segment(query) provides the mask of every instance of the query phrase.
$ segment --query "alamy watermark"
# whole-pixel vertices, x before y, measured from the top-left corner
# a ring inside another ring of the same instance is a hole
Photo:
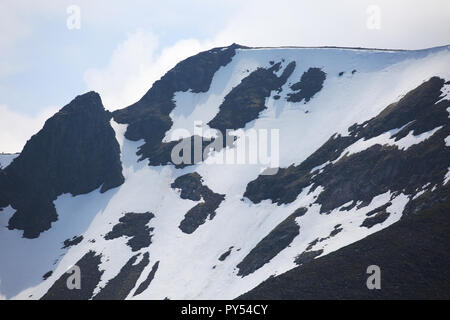
[[[80,29],[81,29],[81,8],[77,5],[71,5],[67,7],[66,11],[68,15],[66,22],[66,25],[69,30]]]
[[[65,272],[71,275],[66,279],[66,285],[69,290],[75,290],[73,289],[80,290],[81,288],[81,270],[79,266],[75,265],[73,266]]]
[[[280,139],[279,129],[257,129],[251,128],[246,130],[240,129],[235,130],[231,129],[227,129],[224,133],[218,130],[215,132],[209,129],[204,131],[201,121],[195,121],[193,133],[186,129],[174,129],[171,135],[171,140],[176,141],[181,140],[172,148],[171,155],[171,161],[176,165],[184,164],[188,165],[201,162],[202,161],[207,164],[243,165],[247,164],[264,166],[265,170],[260,174],[267,175],[272,175],[277,173],[279,166],[280,151],[279,149]]]
[[[371,5],[366,8],[367,19],[366,22],[366,27],[370,30],[380,30],[381,28],[381,8],[377,5]]]
[[[380,290],[381,288],[381,270],[379,266],[377,265],[371,265],[367,267],[366,273],[370,275],[367,279],[366,284],[366,285],[369,290],[373,290],[375,289]]]

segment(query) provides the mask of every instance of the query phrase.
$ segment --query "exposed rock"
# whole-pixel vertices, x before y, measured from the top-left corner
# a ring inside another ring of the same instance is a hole
[[[57,221],[57,214],[53,202],[60,194],[69,193],[76,195],[88,193],[98,188],[103,192],[120,185],[125,181],[122,172],[119,146],[115,138],[115,134],[109,122],[110,114],[104,109],[99,95],[94,92],[89,92],[76,98],[47,121],[42,129],[28,141],[20,155],[6,168],[0,172],[0,206],[4,207],[9,204],[17,210],[9,222],[9,228],[23,230],[25,238],[33,238],[38,237],[40,233],[50,228],[52,222]]]
[[[138,288],[134,294],[134,296],[138,295],[145,291],[149,286],[153,280],[156,273],[158,269],[159,265],[159,261],[157,261],[153,266],[151,270],[146,279],[145,281],[140,284]]]
[[[308,210],[305,208],[298,209],[276,227],[252,249],[248,255],[237,265],[238,270],[238,275],[244,277],[252,273],[260,268],[267,263],[290,244],[300,233],[300,226],[295,221],[296,218],[303,215]]]
[[[272,299],[277,300],[334,299],[450,299],[450,257],[448,253],[450,249],[450,220],[448,214],[450,207],[450,201],[442,202],[436,201],[434,206],[426,208],[406,217],[390,227],[373,234],[359,241],[320,258],[304,263],[300,266],[281,275],[270,278],[251,291],[243,295],[238,299],[251,300]],[[366,272],[367,267],[375,264],[381,268],[381,290],[369,290],[366,286],[366,281],[369,276]]]
[[[202,196],[204,193],[207,187],[203,186],[201,176],[196,172],[186,174],[177,178],[170,186],[174,189],[181,189],[180,197],[183,199],[188,199],[194,201],[200,201]]]
[[[319,149],[299,165],[280,169],[276,175],[268,176],[261,176],[249,183],[244,196],[257,203],[267,198],[279,204],[293,202],[305,187],[313,185],[312,190],[321,185],[324,189],[315,201],[321,205],[321,212],[328,212],[349,202],[355,205],[357,201],[362,201],[362,206],[366,205],[377,195],[387,192],[402,192],[413,195],[417,189],[428,183],[441,185],[447,170],[450,157],[450,149],[445,146],[444,139],[450,135],[450,121],[446,110],[450,107],[450,100],[441,100],[441,89],[444,83],[443,79],[433,77],[410,92],[397,102],[390,105],[374,118],[360,125],[354,125],[349,128],[350,135],[344,137],[334,135]],[[402,151],[396,146],[382,146],[377,144],[360,152],[340,158],[337,162],[326,165],[320,173],[311,173],[311,169],[328,161],[331,162],[337,159],[346,148],[360,139],[369,139],[394,129],[404,127],[393,136],[394,141],[398,141],[412,131],[415,136],[441,126],[443,127],[429,138]]]
[[[158,165],[164,161],[153,159],[153,153],[157,150],[161,149],[166,150],[167,146],[161,145],[166,131],[168,131],[172,125],[172,121],[169,115],[171,111],[175,108],[174,97],[175,92],[181,91],[185,92],[189,90],[196,93],[208,91],[213,77],[216,71],[221,67],[227,65],[235,54],[236,49],[243,47],[234,44],[226,48],[216,48],[208,51],[202,52],[179,63],[159,80],[154,83],[152,87],[139,101],[128,107],[114,112],[113,115],[115,120],[119,123],[128,124],[125,137],[133,141],[144,139],[146,143],[141,146],[138,152],[142,159],[147,158],[150,160],[150,165]],[[167,157],[167,152],[159,155],[165,161]]]
[[[67,239],[63,242],[64,246],[63,245],[62,249],[70,248],[69,247],[77,245],[83,240],[83,236],[82,235],[80,236],[75,236],[71,239]]]
[[[119,223],[115,225],[111,231],[105,235],[105,240],[110,240],[124,236],[130,237],[127,243],[127,245],[131,247],[133,251],[137,251],[143,248],[148,247],[151,243],[152,234],[153,228],[149,228],[147,225],[150,220],[154,218],[154,214],[150,212],[144,213],[127,213],[119,219]]]
[[[295,258],[295,262],[297,265],[301,265],[313,261],[316,257],[320,256],[323,252],[323,251],[321,248],[320,250],[312,251],[305,251],[303,252]]]
[[[149,254],[147,251],[143,256],[140,262],[135,264],[140,253],[130,258],[128,262],[124,265],[117,276],[110,280],[108,282],[105,287],[101,289],[97,295],[93,297],[93,300],[124,300],[135,286],[142,272],[149,263]]]
[[[304,72],[299,82],[295,83],[290,87],[294,92],[288,94],[287,101],[294,102],[300,102],[305,99],[305,102],[309,102],[312,97],[323,88],[323,83],[326,78],[326,74],[319,68],[310,68],[305,72]]]
[[[327,237],[323,238],[317,238],[308,244],[306,251],[299,255],[299,257],[302,256],[298,259],[302,259],[306,258],[307,259],[310,255],[309,253],[314,246],[319,243],[329,239],[335,236],[340,233],[343,229],[340,224],[337,224]],[[319,256],[321,254],[320,250],[318,250],[314,252],[319,252]]]
[[[375,225],[383,222],[389,217],[390,213],[385,210],[383,210],[370,217],[366,218],[361,225],[361,227],[371,228],[372,227]]]
[[[80,269],[81,275],[81,289],[68,289],[67,285],[67,281],[71,274],[69,273],[65,273],[58,279],[41,299],[44,300],[88,300],[92,297],[94,290],[98,284],[104,271],[100,271],[98,268],[101,262],[101,256],[92,251],[87,252],[76,264]]]
[[[380,212],[385,211],[386,208],[392,205],[392,202],[389,202],[385,204],[372,210],[365,214],[369,217]]]
[[[235,129],[244,128],[247,123],[258,118],[260,112],[267,108],[264,101],[270,96],[272,91],[276,90],[280,90],[295,69],[295,61],[288,64],[279,77],[275,73],[281,69],[281,63],[275,64],[269,68],[259,68],[251,73],[227,94],[217,114],[208,124],[211,128],[219,129],[225,139],[227,129]]]
[[[220,194],[215,193],[202,183],[202,178],[198,173],[194,172],[195,173],[186,174],[177,178],[171,185],[172,188],[181,190],[180,197],[183,199],[189,199],[195,201],[199,201],[203,198],[203,202],[199,203],[188,211],[178,227],[185,233],[191,234],[201,225],[205,222],[207,218],[212,219],[215,215],[215,210],[219,207],[220,203],[224,200],[225,196]]]
[[[43,278],[44,281],[48,279],[53,273],[53,271],[48,271],[48,272],[44,274],[42,278]]]
[[[185,233],[191,234],[201,225],[205,223],[206,219],[209,217],[210,220],[214,218],[215,214],[215,210],[219,207],[220,203],[225,199],[225,195],[215,193],[208,189],[203,195],[204,202],[199,203],[187,212],[184,218],[180,223],[179,228]]]
[[[222,254],[218,259],[220,261],[225,261],[227,257],[231,254],[233,247],[230,247],[227,251]]]

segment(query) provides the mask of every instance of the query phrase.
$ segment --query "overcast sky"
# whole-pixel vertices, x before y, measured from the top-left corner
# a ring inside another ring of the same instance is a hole
[[[150,88],[151,84],[182,59],[211,47],[229,45],[234,42],[250,46],[320,46],[324,45],[416,49],[450,44],[450,0],[397,0],[393,1],[339,0],[287,1],[239,0],[141,0],[116,1],[112,0],[79,1],[75,0],[1,0],[0,8],[0,152],[19,152],[28,138],[39,130],[47,118],[79,94],[92,90],[99,92],[106,107],[111,110],[124,107],[136,101]],[[77,15],[70,5],[76,5],[80,11],[79,30],[73,19]]]

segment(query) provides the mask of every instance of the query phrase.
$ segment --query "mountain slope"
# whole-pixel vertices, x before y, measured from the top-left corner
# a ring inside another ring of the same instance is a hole
[[[360,241],[343,248],[326,256],[305,264],[276,277],[267,280],[256,288],[240,297],[245,300],[258,299],[286,299],[290,300],[301,299],[446,299],[450,299],[450,258],[448,254],[450,247],[450,201],[446,200],[406,218],[391,227],[369,236]],[[366,272],[367,267],[374,264],[379,266],[381,271],[381,290],[367,290],[366,281],[369,276]],[[448,200],[448,186],[446,191]]]
[[[249,48],[234,45],[207,51],[180,63],[153,86],[141,100],[102,119],[102,127],[111,127],[120,151],[109,142],[88,151],[95,153],[105,149],[114,154],[107,158],[122,167],[111,176],[96,168],[91,176],[118,182],[106,185],[114,188],[99,190],[100,184],[94,184],[82,194],[75,188],[58,190],[51,199],[59,219],[34,239],[24,239],[18,230],[1,229],[0,237],[0,292],[8,298],[41,298],[218,299],[233,299],[253,289],[270,277],[279,275],[317,258],[321,261],[331,253],[383,230],[426,207],[431,207],[448,196],[450,158],[448,138],[450,132],[449,113],[450,47],[413,51],[366,50],[333,48]],[[64,288],[66,270],[75,264],[81,264],[89,276],[86,290],[75,295]],[[180,166],[172,161],[172,149],[180,142],[201,140],[200,149],[205,157],[188,156],[190,163]],[[270,150],[261,149],[255,161],[239,161],[234,152],[247,149],[253,133],[261,140],[267,139]],[[0,189],[0,224],[7,227],[16,210],[8,195],[10,187]],[[226,129],[240,129],[238,137],[225,144],[219,135],[232,136]],[[5,170],[10,170],[19,157]]]

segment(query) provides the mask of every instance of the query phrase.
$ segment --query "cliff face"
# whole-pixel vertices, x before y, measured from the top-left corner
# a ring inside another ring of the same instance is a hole
[[[219,68],[228,65],[236,53],[236,49],[243,48],[242,46],[235,44],[224,48],[215,48],[208,51],[202,52],[179,63],[159,80],[154,83],[152,87],[139,101],[128,107],[114,112],[113,115],[115,121],[122,124],[128,124],[125,136],[128,139],[135,141],[144,139],[145,143],[140,148],[138,152],[142,159],[146,158],[150,160],[150,164],[158,165],[171,163],[169,154],[174,144],[162,143],[165,134],[171,127],[173,123],[169,115],[176,106],[174,99],[175,92],[185,92],[189,90],[194,93],[208,92],[212,79]]]
[[[23,230],[23,236],[29,238],[37,237],[42,232],[50,228],[51,223],[57,220],[57,214],[53,202],[60,194],[69,193],[76,195],[87,193],[101,187],[101,193],[120,185],[124,182],[120,158],[120,150],[110,123],[110,114],[104,109],[99,95],[94,92],[89,92],[76,98],[47,121],[42,129],[28,141],[20,155],[6,169],[1,172],[0,186],[2,191],[1,206],[4,207],[9,204],[17,211],[9,222],[9,228]]]

